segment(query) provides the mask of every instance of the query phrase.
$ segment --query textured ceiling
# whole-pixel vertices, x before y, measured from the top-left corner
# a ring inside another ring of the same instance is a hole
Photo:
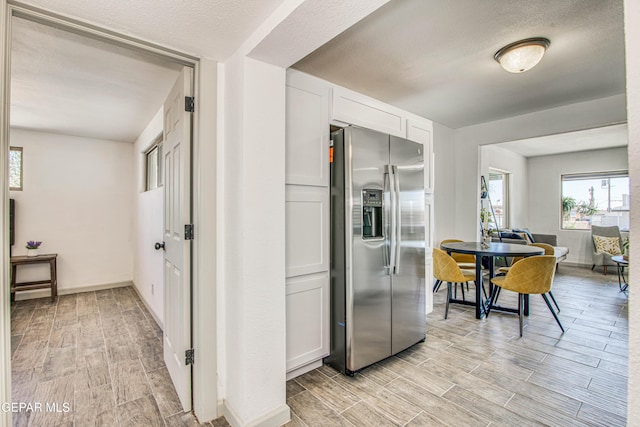
[[[454,128],[491,121],[567,104],[625,93],[623,15],[622,0],[524,0],[520,1],[508,0],[393,0],[293,66],[297,69],[371,96]],[[495,52],[507,43],[534,36],[543,36],[551,39],[551,46],[538,66],[522,74],[511,74],[503,71],[493,58]]]
[[[11,96],[11,126],[49,132],[118,141],[133,142],[159,109],[179,74],[181,66],[150,56],[144,56],[137,52],[18,18],[12,19]]]
[[[117,32],[162,45],[184,52],[221,61],[227,59],[284,0],[93,0],[25,0],[25,3],[108,28]]]
[[[498,144],[496,146],[515,152],[525,157],[532,157],[608,148],[623,147],[628,145],[628,129],[626,124],[615,125],[575,132],[565,133],[523,140],[514,141]]]
[[[622,0],[482,0],[393,0],[296,64],[295,68],[369,95],[454,128],[491,121],[563,105],[625,93]],[[96,42],[51,29],[35,30],[26,27],[16,30],[12,68],[12,125],[24,127],[53,128],[54,122],[67,126],[61,132],[80,134],[88,128],[112,132],[107,139],[130,140],[160,106],[166,81],[173,80],[175,66]],[[283,0],[141,0],[134,2],[119,0],[25,0],[31,4],[189,53],[223,60],[229,56]],[[503,71],[493,59],[494,52],[509,42],[532,36],[545,36],[551,40],[551,47],[539,65],[529,72],[515,75]],[[297,24],[289,38],[300,35],[300,28],[314,28],[312,13],[308,25]],[[288,40],[281,35],[268,40]]]

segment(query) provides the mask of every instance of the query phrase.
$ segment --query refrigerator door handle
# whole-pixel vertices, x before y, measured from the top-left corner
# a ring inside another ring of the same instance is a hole
[[[395,245],[394,272],[396,275],[400,273],[400,268],[401,242],[401,214],[400,191],[400,186],[399,175],[397,172],[397,166],[393,164],[392,168],[394,177],[395,209]]]
[[[394,264],[396,257],[396,250],[395,205],[396,204],[395,197],[395,177],[393,169],[391,165],[385,165],[385,194],[389,194],[389,206],[384,210],[389,213],[386,215],[385,224],[387,229],[386,232],[385,245],[388,257],[388,261],[389,275],[393,274],[394,270]]]

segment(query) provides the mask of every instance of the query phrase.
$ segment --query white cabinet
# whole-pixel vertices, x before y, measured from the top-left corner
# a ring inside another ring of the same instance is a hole
[[[286,304],[287,346],[286,350],[288,379],[320,365],[323,358],[329,354],[329,187],[329,83],[293,70],[287,72],[286,99],[286,193],[285,197],[286,231]]]
[[[288,79],[286,90],[286,184],[291,184],[317,186],[329,186],[329,164],[328,160],[329,152],[329,88],[324,82],[311,78],[301,81],[299,77]]]
[[[433,298],[432,285],[434,280],[433,275],[433,263],[432,259],[433,243],[434,217],[434,207],[433,203],[434,199],[434,195],[432,194],[425,194],[425,261],[426,309],[427,314],[433,312]]]
[[[332,88],[331,119],[348,124],[352,124],[400,137],[404,138],[406,133],[405,128],[405,119],[402,114],[402,110],[396,108],[358,93],[339,87]]]
[[[286,290],[286,323],[287,327],[286,350],[287,357],[286,368],[289,372],[316,360],[320,359],[328,354],[329,345],[329,274],[326,272],[321,274],[309,275],[287,279]]]
[[[409,118],[406,125],[407,133],[406,138],[412,141],[422,143],[424,146],[425,182],[425,193],[432,193],[434,185],[434,167],[433,144],[433,127],[432,122],[424,119],[417,119]]]
[[[321,272],[329,270],[329,249],[328,245],[329,229],[329,188],[319,187],[287,186],[285,195],[286,241],[286,277],[291,277]]]
[[[433,311],[433,294],[432,289],[434,281],[433,274],[433,263],[432,254],[429,252],[426,257],[425,264],[425,281],[426,289],[425,296],[426,294],[425,303],[426,303],[425,312],[427,315]]]

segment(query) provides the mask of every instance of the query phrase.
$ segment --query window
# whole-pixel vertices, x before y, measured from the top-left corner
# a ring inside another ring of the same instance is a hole
[[[562,197],[561,201],[562,221],[562,229],[570,229],[589,230],[592,225],[610,226],[617,225],[623,230],[629,230],[630,189],[628,171],[562,175]]]
[[[146,178],[145,191],[152,190],[162,186],[162,140],[158,140],[152,147],[145,152],[145,160]]]
[[[509,204],[508,191],[508,182],[509,174],[506,172],[490,169],[489,178],[489,194],[495,215],[496,225],[498,229],[505,229],[509,227],[508,208]]]
[[[9,180],[9,186],[11,191],[23,191],[23,147],[10,147],[9,160],[9,171],[10,175]]]

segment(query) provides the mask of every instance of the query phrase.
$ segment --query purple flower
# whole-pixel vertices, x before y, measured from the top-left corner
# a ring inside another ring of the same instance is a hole
[[[41,241],[28,241],[26,244],[26,248],[29,249],[38,249],[39,247],[42,243]]]

